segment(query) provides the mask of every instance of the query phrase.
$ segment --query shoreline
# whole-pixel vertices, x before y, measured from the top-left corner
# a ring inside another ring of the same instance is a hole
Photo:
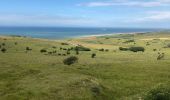
[[[0,35],[1,38],[5,38],[6,37],[7,38],[12,37],[16,37],[20,38],[18,37],[23,38],[30,38],[42,40],[57,41],[65,40],[70,39],[82,39],[91,38],[95,38],[103,36],[110,36],[114,35],[127,34],[134,34],[145,33],[149,33],[147,32],[126,32],[128,33],[124,32],[126,33],[116,33],[102,34],[94,34],[88,35],[76,36],[64,38],[55,38],[57,39],[53,38],[42,38],[38,37],[40,38],[36,37],[25,36],[19,35]]]
[[[97,34],[87,35],[79,36],[71,37],[76,39],[80,38],[82,38],[80,39],[85,38],[95,37],[108,36],[116,35],[125,34],[134,34],[145,33],[149,33],[147,32],[129,32],[125,33],[116,33],[102,34]]]

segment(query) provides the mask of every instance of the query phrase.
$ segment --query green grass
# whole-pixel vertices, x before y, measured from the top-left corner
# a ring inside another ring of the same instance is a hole
[[[60,47],[66,48],[75,47],[71,45],[61,45],[61,42],[20,37],[0,37],[0,45],[3,43],[7,44],[3,47],[7,49],[7,52],[5,53],[0,52],[0,100],[138,100],[138,98],[142,97],[155,86],[159,84],[169,84],[170,80],[170,48],[164,48],[169,42],[170,44],[170,33],[148,33],[150,34],[120,35],[115,35],[111,36],[99,37],[95,39],[79,39],[68,40],[73,42],[75,40],[79,43],[88,44],[87,47],[91,48],[92,51],[80,51],[80,55],[76,55],[76,51],[71,51],[71,55],[65,56],[57,56],[58,53],[64,54],[67,52],[61,49],[60,51]],[[144,52],[139,52],[135,53],[130,51],[119,51],[119,46],[123,47],[140,46],[145,47],[146,51]],[[69,66],[63,64],[63,60],[72,55],[76,56],[80,59],[76,64]],[[45,53],[40,53],[40,49],[47,49],[47,51],[52,51],[56,50],[57,54],[50,55]],[[165,58],[161,60],[157,61],[158,52],[165,53]],[[96,50],[99,48],[109,48],[109,52],[103,52]],[[136,44],[132,43],[124,43],[125,41],[134,39]],[[33,50],[26,53],[25,47],[29,47]],[[96,53],[96,58],[91,58],[91,53]],[[151,44],[146,46],[147,41]],[[159,39],[157,38],[169,38],[169,39]],[[157,51],[153,51],[153,49],[157,49]],[[14,45],[16,41],[18,44]],[[67,42],[67,40],[63,40],[63,41]],[[52,48],[53,46],[58,48]]]

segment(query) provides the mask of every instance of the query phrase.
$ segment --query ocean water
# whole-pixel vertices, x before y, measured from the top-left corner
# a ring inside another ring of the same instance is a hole
[[[77,28],[61,27],[0,27],[0,35],[15,35],[31,37],[37,38],[52,39],[59,39],[70,38],[86,36],[92,35],[96,35],[111,34],[123,33],[140,32],[148,32],[159,31],[162,29],[154,29],[130,28]]]

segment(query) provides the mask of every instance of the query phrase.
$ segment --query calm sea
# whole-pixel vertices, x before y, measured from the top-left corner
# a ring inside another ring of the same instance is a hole
[[[99,35],[117,33],[122,33],[139,32],[147,32],[160,31],[160,29],[147,29],[131,28],[74,28],[58,27],[0,27],[0,35],[14,35],[25,36],[37,38],[54,39],[56,39],[71,38],[78,37],[92,35]]]

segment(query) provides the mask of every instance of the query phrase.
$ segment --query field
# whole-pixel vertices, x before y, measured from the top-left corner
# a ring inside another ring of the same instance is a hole
[[[93,37],[81,38],[77,39],[55,40],[35,39],[27,37],[9,36],[0,36],[0,49],[4,48],[7,50],[3,52],[0,51],[0,100],[143,100],[148,91],[160,84],[170,84],[170,50],[167,46],[170,42],[170,33],[166,32],[161,32],[157,33],[153,33],[125,34],[120,34],[109,36]],[[75,45],[81,45],[91,49],[91,51],[79,51],[78,56],[75,51],[71,50],[69,55],[66,54],[66,50],[63,50],[64,47],[66,49],[77,46]],[[119,50],[119,47],[124,47],[128,48],[133,46],[140,46],[145,48],[145,52],[141,52],[123,51]],[[63,60],[70,56],[75,56],[79,58],[78,62],[72,65],[64,65]],[[165,55],[161,60],[157,60],[158,56],[163,53]],[[97,54],[95,58],[90,57],[93,53]],[[47,52],[39,52],[43,49],[47,50]],[[100,51],[100,49],[104,48],[104,51]]]

